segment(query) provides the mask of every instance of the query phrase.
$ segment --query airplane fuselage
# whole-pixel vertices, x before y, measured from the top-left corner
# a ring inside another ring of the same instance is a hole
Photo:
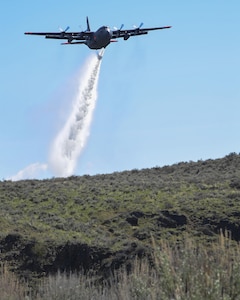
[[[92,34],[86,42],[86,45],[91,49],[99,49],[107,47],[110,44],[112,36],[112,32],[110,28],[106,26],[101,26],[96,32],[92,33]]]

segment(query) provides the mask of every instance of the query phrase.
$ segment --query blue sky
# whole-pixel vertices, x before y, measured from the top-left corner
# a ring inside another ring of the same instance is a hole
[[[47,164],[50,145],[62,125],[71,104],[71,93],[74,88],[73,79],[92,51],[83,45],[61,46],[58,40],[46,40],[42,37],[25,36],[24,31],[57,31],[59,26],[63,27],[70,26],[70,31],[86,30],[86,16],[89,16],[91,29],[95,30],[103,25],[120,27],[123,22],[126,29],[144,22],[144,27],[172,25],[172,29],[152,32],[145,36],[131,38],[127,41],[120,40],[107,47],[102,63],[98,89],[98,98],[88,142],[78,162],[75,175],[108,173],[119,171],[169,165],[177,162],[222,157],[232,152],[239,152],[240,146],[239,132],[240,124],[240,86],[239,82],[240,58],[240,21],[239,17],[240,5],[239,0],[185,1],[174,0],[166,1],[124,1],[105,4],[101,1],[48,1],[12,0],[1,3],[0,23],[2,30],[0,54],[1,64],[0,78],[1,82],[0,97],[1,101],[0,136],[0,179],[6,179],[34,163]],[[50,171],[40,174],[35,174],[37,178],[54,177]]]

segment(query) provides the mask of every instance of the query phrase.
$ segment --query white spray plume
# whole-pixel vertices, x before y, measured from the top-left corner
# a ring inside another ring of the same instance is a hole
[[[34,163],[21,170],[15,175],[8,178],[8,180],[16,181],[21,180],[29,179],[33,179],[37,177],[38,177],[39,173],[40,173],[47,170],[48,168],[47,164],[38,163]]]
[[[89,58],[84,67],[78,82],[78,89],[73,102],[71,112],[65,124],[56,137],[50,150],[49,161],[49,167],[56,176],[65,177],[72,175],[76,167],[79,156],[85,145],[88,137],[92,118],[97,98],[97,87],[101,63],[101,59],[103,55],[103,52],[97,56],[93,55]]]

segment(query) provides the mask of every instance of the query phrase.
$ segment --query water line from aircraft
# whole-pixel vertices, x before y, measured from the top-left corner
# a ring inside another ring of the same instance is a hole
[[[49,166],[55,176],[65,177],[73,175],[77,164],[78,159],[87,141],[90,131],[90,127],[97,98],[97,90],[101,61],[104,51],[102,50],[96,55],[92,55],[86,63],[83,69],[82,76],[79,77],[78,82],[78,89],[73,102],[73,106],[67,121],[54,140],[50,150],[49,161]]]

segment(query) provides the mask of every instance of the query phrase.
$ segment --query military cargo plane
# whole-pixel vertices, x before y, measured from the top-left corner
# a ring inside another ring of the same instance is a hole
[[[87,30],[78,32],[68,32],[69,26],[64,30],[60,30],[60,32],[25,32],[25,34],[30,35],[37,35],[44,36],[49,39],[57,39],[68,40],[62,44],[64,45],[83,44],[87,45],[90,49],[100,49],[105,48],[112,42],[117,42],[117,38],[122,38],[126,40],[133,36],[148,34],[149,31],[172,28],[170,26],[158,27],[146,28],[142,28],[143,22],[139,26],[132,29],[123,29],[124,26],[123,23],[119,29],[115,28],[112,30],[107,26],[102,26],[96,31],[91,31],[88,16],[87,18]]]

